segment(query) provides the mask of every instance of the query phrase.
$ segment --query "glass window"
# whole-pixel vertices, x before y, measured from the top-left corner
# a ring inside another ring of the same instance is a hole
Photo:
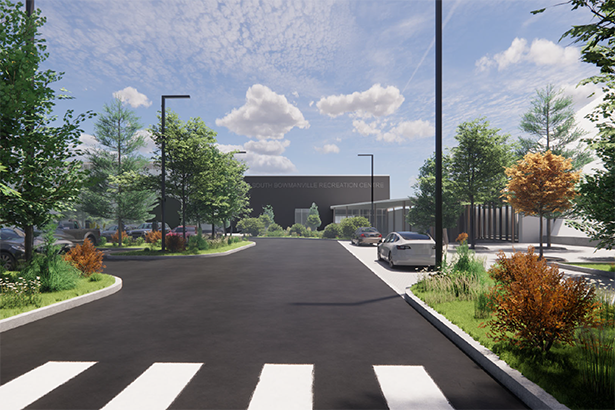
[[[431,239],[428,235],[416,233],[417,232],[401,232],[400,235],[404,238],[402,239],[411,240],[427,240]]]

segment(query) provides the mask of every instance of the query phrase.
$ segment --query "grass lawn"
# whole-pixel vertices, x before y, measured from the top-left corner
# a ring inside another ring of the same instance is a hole
[[[613,408],[613,398],[605,397],[599,397],[589,392],[584,387],[582,377],[579,369],[582,365],[583,357],[580,348],[571,346],[554,346],[549,352],[545,354],[527,349],[523,350],[504,343],[497,343],[487,336],[490,329],[485,324],[490,319],[475,319],[474,301],[452,301],[448,302],[430,304],[430,306],[480,343],[495,353],[510,366],[541,387],[563,404],[573,409],[592,409]],[[429,294],[421,291],[414,285],[411,289],[415,295],[424,301]]]
[[[30,305],[20,308],[0,309],[0,319],[4,319],[13,316],[58,302],[70,299],[108,287],[115,283],[115,278],[110,275],[102,274],[103,279],[100,281],[93,282],[88,279],[90,278],[81,278],[77,280],[77,285],[74,289],[48,293],[42,293],[40,294],[42,301],[40,306]]]
[[[161,247],[156,247],[152,250],[150,250],[150,247],[141,247],[140,249],[123,252],[114,253],[114,255],[127,256],[162,256],[160,255],[169,256],[194,255],[199,255],[220,253],[239,248],[246,246],[253,242],[247,241],[240,241],[230,245],[226,245],[213,249],[201,250],[196,253],[190,253],[189,251],[177,252],[173,253],[169,252],[161,253]]]
[[[612,272],[615,272],[615,263],[584,263],[580,262],[568,263],[569,262],[565,263],[568,265],[572,265],[587,268],[600,270]]]

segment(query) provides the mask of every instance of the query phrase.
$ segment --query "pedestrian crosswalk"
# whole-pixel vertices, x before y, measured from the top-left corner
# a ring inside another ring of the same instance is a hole
[[[199,371],[207,367],[202,363],[155,363],[103,407],[103,410],[128,409],[136,410],[143,409],[153,410],[169,408],[174,401]],[[313,404],[314,364],[265,364],[262,370],[247,410],[272,410],[281,409],[312,410]],[[453,408],[423,366],[386,366],[374,365],[374,373],[390,410],[413,409],[425,409],[448,410]],[[23,409],[72,379],[94,366],[97,362],[58,362],[50,361],[1,386],[0,387],[0,407],[4,410],[18,410]]]

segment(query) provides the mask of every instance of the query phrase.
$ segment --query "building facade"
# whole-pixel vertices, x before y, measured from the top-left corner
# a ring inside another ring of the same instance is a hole
[[[251,186],[250,193],[250,206],[252,210],[251,216],[256,217],[262,213],[264,206],[269,205],[273,207],[276,222],[284,228],[291,226],[297,222],[305,224],[311,203],[317,203],[322,224],[320,229],[333,222],[333,211],[330,206],[336,205],[371,201],[371,175],[295,176],[252,176],[246,175],[244,180]],[[390,199],[390,179],[388,175],[374,175],[374,201]]]

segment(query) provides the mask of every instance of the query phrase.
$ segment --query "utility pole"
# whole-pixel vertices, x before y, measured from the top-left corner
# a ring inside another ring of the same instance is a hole
[[[436,0],[436,31],[435,35],[436,67],[435,96],[436,105],[435,110],[435,122],[436,126],[435,133],[435,149],[436,147],[435,160],[436,185],[435,192],[435,218],[436,266],[441,266],[443,257],[443,226],[442,187],[442,0]]]

